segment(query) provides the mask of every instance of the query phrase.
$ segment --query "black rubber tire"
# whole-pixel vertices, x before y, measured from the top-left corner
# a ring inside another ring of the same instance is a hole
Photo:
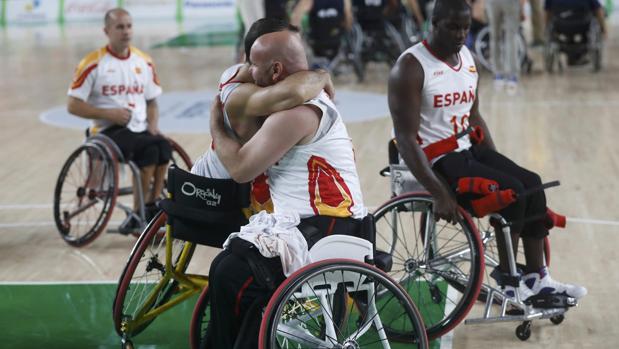
[[[316,312],[311,314],[307,311],[309,299],[300,300],[296,294],[300,289],[311,290],[314,295],[322,288],[315,285],[310,286],[310,281],[325,280],[324,286],[333,282],[342,283],[335,280],[340,274],[347,287],[358,287],[346,292],[353,298],[363,297],[364,293],[360,286],[371,283],[379,283],[373,290],[385,290],[380,296],[378,291],[372,294],[376,297],[376,303],[381,309],[376,311],[387,311],[383,315],[395,316],[392,320],[384,319],[392,324],[396,322],[402,324],[406,323],[406,330],[401,331],[398,336],[387,334],[388,340],[409,342],[411,348],[428,348],[428,341],[422,319],[414,304],[402,287],[377,268],[355,260],[339,259],[328,259],[313,263],[299,270],[285,280],[274,293],[265,310],[260,328],[259,343],[259,349],[273,349],[281,347],[278,336],[287,337],[286,344],[294,340],[278,332],[280,321],[287,323],[282,329],[293,328],[297,324],[308,333],[314,332],[324,336],[324,323],[322,328],[312,327],[320,321],[320,313]],[[367,313],[362,311],[358,311],[353,315],[358,316],[358,320],[350,319],[346,321],[346,325],[335,328],[336,338],[329,337],[329,341],[341,342],[346,338],[350,331],[355,332],[354,326],[359,326],[368,322]],[[355,338],[355,344],[362,348],[368,348],[361,338]],[[392,299],[397,301],[396,307],[386,308]],[[351,314],[355,311],[352,301],[347,310]],[[307,318],[310,324],[300,325],[303,318]],[[375,345],[377,340],[373,337],[369,337],[370,342]],[[351,279],[359,281],[354,285]],[[356,272],[359,276],[349,276]],[[389,294],[394,296],[389,299]],[[319,302],[315,306],[321,306]],[[298,318],[293,317],[298,314]]]
[[[69,157],[61,169],[55,188],[53,210],[55,224],[62,238],[71,246],[82,247],[94,241],[105,229],[113,211],[118,193],[118,163],[115,157],[100,146],[94,144],[86,143],[77,148]],[[83,200],[91,200],[84,205]]]
[[[444,221],[434,222],[432,211],[433,200],[428,193],[406,193],[391,200],[379,207],[374,213],[376,224],[376,249],[392,255],[393,267],[389,273],[390,277],[398,281],[408,293],[422,313],[429,338],[435,339],[448,332],[460,323],[468,313],[478,297],[484,273],[483,250],[478,232],[467,213],[460,209],[460,215],[457,226],[452,226]],[[447,313],[435,311],[437,303],[449,301],[451,310]],[[434,244],[426,250],[424,246],[425,237],[433,228]],[[452,287],[459,292],[447,298],[448,286]],[[455,255],[452,260],[442,255],[443,252]],[[463,257],[459,260],[456,251],[460,251]]]

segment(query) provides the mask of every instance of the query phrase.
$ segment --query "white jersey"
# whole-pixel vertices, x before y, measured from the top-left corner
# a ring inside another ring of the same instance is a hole
[[[229,173],[217,155],[213,146],[194,164],[191,172],[195,174],[210,178],[227,179],[231,178]],[[229,96],[240,84],[240,83],[234,80],[243,64],[237,64],[230,67],[223,72],[219,81],[220,101],[225,105]],[[227,131],[236,138],[238,138],[231,126],[228,115],[224,107],[224,120]]]
[[[104,109],[123,108],[130,110],[132,115],[127,128],[134,132],[141,132],[146,131],[147,127],[146,101],[154,99],[162,93],[152,60],[148,55],[134,47],[130,47],[128,57],[119,57],[110,51],[108,47],[103,47],[86,55],[77,67],[73,81],[68,91],[68,95],[82,100],[95,107]],[[101,130],[112,125],[108,120],[97,119],[93,121],[95,127]]]
[[[469,114],[475,100],[478,75],[473,57],[467,47],[463,46],[458,55],[459,63],[454,68],[434,55],[425,40],[402,52],[402,56],[411,53],[420,63],[424,72],[424,77],[420,112],[421,116],[420,126],[418,134],[418,141],[422,148],[436,142],[450,137],[468,128],[469,124]],[[471,144],[469,137],[458,138],[458,151],[470,148]],[[433,164],[442,156],[432,159]]]
[[[321,92],[319,96],[305,103],[318,107],[322,112],[320,123],[315,135],[307,144],[296,145],[290,150],[274,165],[267,172],[270,190],[275,212],[288,211],[296,212],[303,218],[318,215],[341,217],[363,218],[368,212],[364,206],[354,158],[353,145],[340,115],[335,106],[325,93]]]

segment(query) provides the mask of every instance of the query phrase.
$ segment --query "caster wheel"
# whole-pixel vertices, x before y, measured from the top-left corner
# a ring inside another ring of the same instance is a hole
[[[564,315],[558,315],[550,318],[550,320],[553,324],[558,325],[563,322],[565,318]]]
[[[130,341],[132,340],[122,340],[121,348],[124,349],[133,349],[134,347],[132,342]]]
[[[525,341],[530,338],[531,332],[530,326],[531,326],[530,322],[526,321],[525,322],[517,327],[515,333],[518,338],[522,341]]]

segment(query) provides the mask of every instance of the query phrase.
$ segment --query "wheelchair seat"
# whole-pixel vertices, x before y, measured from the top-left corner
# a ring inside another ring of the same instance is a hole
[[[556,5],[551,8],[551,20],[553,24],[553,30],[556,35],[561,34],[572,37],[577,34],[582,34],[586,36],[590,26],[593,17],[593,13],[586,3],[569,6],[561,5]]]
[[[168,224],[174,238],[220,248],[230,233],[237,231],[248,222],[242,210],[250,206],[250,183],[240,184],[235,182],[231,179],[218,179],[202,177],[191,173],[171,165],[168,171],[167,189],[169,197],[158,204],[168,215]]]

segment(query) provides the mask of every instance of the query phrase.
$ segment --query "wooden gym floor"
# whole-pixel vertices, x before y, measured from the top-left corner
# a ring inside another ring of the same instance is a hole
[[[573,348],[614,347],[619,333],[619,304],[615,296],[619,288],[619,269],[614,256],[619,245],[619,180],[619,148],[617,111],[619,107],[619,64],[613,59],[619,52],[615,35],[607,41],[604,71],[594,75],[586,68],[569,69],[562,74],[551,75],[541,72],[541,50],[530,53],[535,62],[534,72],[522,78],[519,92],[514,98],[494,89],[488,74],[483,76],[480,94],[481,108],[499,150],[522,165],[540,173],[545,180],[561,180],[563,186],[548,191],[549,206],[569,217],[567,229],[552,231],[552,274],[555,279],[586,285],[590,293],[577,308],[569,311],[563,324],[555,326],[548,321],[534,322],[532,338],[522,344],[514,335],[515,323],[470,326],[462,324],[456,329],[453,338],[453,348],[541,348],[550,347]],[[83,139],[83,131],[53,127],[39,122],[39,114],[48,109],[66,103],[66,91],[76,64],[85,53],[105,44],[104,37],[97,25],[76,25],[64,27],[11,27],[0,29],[0,138],[2,142],[0,163],[0,282],[81,281],[116,281],[136,239],[115,234],[104,234],[87,247],[78,250],[64,243],[53,226],[52,207],[53,189],[62,164]],[[147,49],[152,45],[167,39],[179,30],[176,24],[136,23],[135,45],[149,52],[154,57],[165,92],[215,89],[219,75],[232,61],[232,47],[173,48]],[[386,145],[391,133],[391,119],[387,116],[372,121],[348,124],[348,128],[355,145],[358,167],[367,206],[376,207],[389,198],[389,183],[377,173],[387,162]],[[344,77],[337,80],[337,89],[386,93],[387,65],[370,65],[366,84],[358,85],[351,79]],[[196,159],[210,144],[209,134],[170,134]],[[193,263],[193,268],[206,273],[213,250],[204,250]],[[111,307],[106,297],[103,307]],[[123,218],[116,214],[113,221]]]

